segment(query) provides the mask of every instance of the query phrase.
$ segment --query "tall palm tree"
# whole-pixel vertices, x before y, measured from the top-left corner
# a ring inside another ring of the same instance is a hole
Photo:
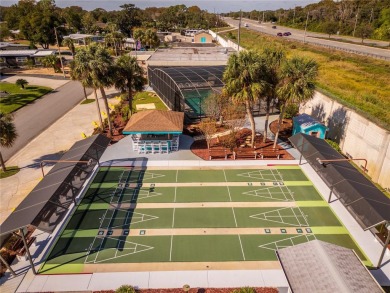
[[[262,97],[266,103],[266,111],[264,131],[263,142],[267,142],[266,141],[268,134],[268,130],[269,118],[271,107],[271,103],[276,103],[277,99],[277,92],[278,86],[280,82],[280,71],[281,65],[285,60],[285,54],[283,49],[273,44],[273,45],[265,47],[262,52],[263,66],[262,74],[261,78],[265,81],[263,90]]]
[[[313,98],[315,91],[315,81],[318,75],[318,64],[313,60],[300,57],[294,57],[290,60],[289,60],[283,65],[281,73],[281,83],[277,91],[280,103],[280,113],[278,126],[273,148],[276,148],[277,141],[286,106],[290,104],[298,104],[303,103]]]
[[[229,58],[227,66],[223,75],[223,79],[225,83],[224,91],[231,96],[234,103],[245,105],[246,112],[250,122],[252,134],[251,141],[252,146],[254,145],[255,131],[255,123],[252,112],[254,102],[258,100],[261,93],[264,87],[264,82],[260,79],[262,63],[260,55],[253,51],[242,51],[237,54],[233,54]]]
[[[7,114],[2,112],[0,112],[0,146],[3,147],[8,148],[12,147],[15,141],[18,136],[15,126],[13,122],[13,117],[11,114]],[[6,167],[0,150],[0,161],[1,167],[4,173],[6,171]]]
[[[82,86],[85,87],[93,88],[97,110],[98,118],[100,125],[101,130],[104,130],[104,127],[97,95],[97,88],[93,86],[93,82],[92,81],[90,63],[91,57],[86,47],[79,49],[70,65],[70,70],[71,68],[70,75],[72,80],[76,80],[81,82]]]
[[[93,88],[98,88],[100,91],[103,98],[105,108],[107,115],[108,124],[109,130],[110,135],[114,134],[112,133],[112,123],[110,115],[110,110],[108,104],[108,100],[104,88],[112,86],[114,83],[114,62],[112,57],[107,50],[107,49],[100,45],[95,45],[95,44],[88,47],[87,50],[91,56],[91,60],[89,62],[91,71],[90,75],[92,79]]]
[[[127,92],[128,97],[130,116],[133,112],[133,107],[132,103],[133,99],[133,91],[141,91],[146,81],[143,75],[144,73],[143,69],[137,62],[137,58],[127,55],[123,55],[116,60],[116,70],[117,74],[114,83],[115,87],[123,92]]]

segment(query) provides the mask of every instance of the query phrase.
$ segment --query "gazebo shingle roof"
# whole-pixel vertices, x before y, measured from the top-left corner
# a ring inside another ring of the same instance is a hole
[[[362,292],[378,293],[383,292],[381,288],[370,273],[360,261],[354,251],[337,245],[318,240],[314,240],[308,242],[278,250],[277,253],[292,290],[295,293],[319,292],[328,293],[342,292],[349,293],[364,293]]]
[[[183,130],[184,113],[182,112],[169,111],[153,110],[144,110],[144,111],[133,114],[125,127],[123,131],[124,133],[129,132],[182,132]]]

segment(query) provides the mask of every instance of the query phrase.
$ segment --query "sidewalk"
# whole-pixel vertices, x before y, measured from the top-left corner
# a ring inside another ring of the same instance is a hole
[[[83,105],[79,104],[61,118],[33,140],[21,150],[7,161],[7,166],[18,165],[21,169],[16,175],[6,178],[0,180],[0,225],[8,216],[20,203],[26,196],[38,183],[42,179],[42,174],[39,163],[43,160],[53,160],[58,159],[62,156],[63,152],[67,151],[75,142],[82,139],[82,133],[88,136],[92,135],[93,129],[92,121],[98,121],[95,102]],[[53,165],[51,165],[44,168],[46,174]],[[111,89],[107,91],[107,95],[117,92]],[[99,99],[102,112],[104,108],[103,101]],[[93,94],[88,97],[94,99]]]

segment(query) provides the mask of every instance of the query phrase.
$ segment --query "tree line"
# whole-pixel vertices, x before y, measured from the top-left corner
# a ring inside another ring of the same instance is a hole
[[[0,7],[0,39],[3,40],[12,36],[11,30],[20,30],[21,37],[30,41],[31,46],[39,45],[46,49],[50,46],[56,43],[55,28],[56,28],[60,38],[64,35],[77,32],[89,34],[109,34],[113,37],[114,32],[120,32],[126,37],[132,37],[135,28],[147,28],[162,31],[179,31],[186,28],[206,29],[225,25],[216,14],[211,14],[203,10],[196,6],[177,5],[168,7],[150,7],[143,10],[137,7],[133,4],[125,4],[120,6],[121,10],[117,11],[107,11],[101,8],[98,8],[91,11],[87,11],[78,6],[72,6],[64,8],[57,7],[54,0],[21,0],[17,3],[9,7]]]
[[[248,12],[242,12],[243,17],[260,21],[269,22],[274,22],[282,25],[300,29],[304,29],[307,21],[307,29],[311,31],[326,33],[330,36],[335,34],[355,36],[363,39],[370,38],[368,37],[386,41],[390,40],[390,0],[340,0],[336,1],[330,0],[323,0],[318,3],[308,5],[304,7],[299,6],[289,9],[279,9],[275,11],[259,11],[255,10]],[[225,15],[236,18],[240,18],[240,12],[232,12]]]

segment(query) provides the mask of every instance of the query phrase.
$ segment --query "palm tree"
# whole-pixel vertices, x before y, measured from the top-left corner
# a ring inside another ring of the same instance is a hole
[[[117,74],[114,83],[115,87],[123,92],[127,92],[128,98],[130,115],[132,115],[133,110],[132,107],[133,95],[133,91],[141,91],[146,81],[143,75],[144,73],[143,69],[137,62],[137,58],[127,55],[123,55],[116,60],[116,70]]]
[[[160,42],[160,41],[155,31],[156,30],[151,29],[147,29],[145,32],[144,37],[144,42],[150,47],[154,49],[159,46]]]
[[[80,81],[83,87],[88,87],[93,88],[94,92],[98,116],[99,121],[101,130],[104,130],[104,127],[97,95],[97,88],[93,86],[91,75],[91,70],[89,62],[91,58],[89,53],[85,48],[81,48],[83,49],[79,49],[70,65],[70,70],[71,68],[70,75],[72,80]]]
[[[281,83],[277,91],[280,103],[280,113],[278,126],[273,148],[276,148],[277,141],[284,114],[285,109],[287,105],[296,103],[297,104],[303,103],[313,98],[315,91],[315,81],[318,75],[318,64],[313,60],[300,57],[294,57],[290,60],[289,60],[283,65],[281,73]]]
[[[251,141],[252,146],[254,146],[255,130],[255,123],[252,112],[254,102],[258,100],[261,93],[264,87],[264,82],[260,79],[262,64],[261,57],[259,54],[252,51],[242,51],[237,54],[231,55],[229,58],[227,66],[223,75],[223,79],[225,83],[224,91],[232,97],[234,103],[245,105],[246,112],[250,122],[252,134]]]
[[[12,114],[8,114],[1,112],[0,113],[0,143],[1,147],[9,148],[12,147],[15,141],[18,136],[15,126],[13,122],[13,118]],[[4,173],[6,171],[6,167],[1,153],[0,151],[0,161],[1,167]]]
[[[27,80],[23,79],[17,79],[15,83],[15,84],[21,88],[21,89],[25,89],[25,86],[29,84]]]
[[[114,83],[114,72],[115,68],[114,66],[113,59],[107,50],[107,49],[100,45],[95,45],[95,44],[88,47],[87,50],[91,56],[91,60],[89,62],[90,65],[93,88],[99,88],[102,95],[107,116],[109,131],[110,135],[113,135],[112,128],[112,123],[110,115],[110,110],[108,104],[108,100],[104,88],[112,86]],[[119,78],[116,75],[115,78]]]
[[[268,46],[263,49],[262,56],[264,66],[263,67],[262,74],[261,78],[265,81],[262,96],[266,103],[266,111],[264,131],[263,142],[267,142],[266,141],[268,134],[269,114],[270,116],[271,102],[276,104],[277,98],[277,89],[280,82],[280,69],[281,65],[285,60],[285,54],[283,49],[274,45]]]
[[[63,42],[63,45],[67,46],[71,51],[73,58],[75,54],[75,46],[73,41],[69,36],[68,38],[64,38],[62,42]]]

